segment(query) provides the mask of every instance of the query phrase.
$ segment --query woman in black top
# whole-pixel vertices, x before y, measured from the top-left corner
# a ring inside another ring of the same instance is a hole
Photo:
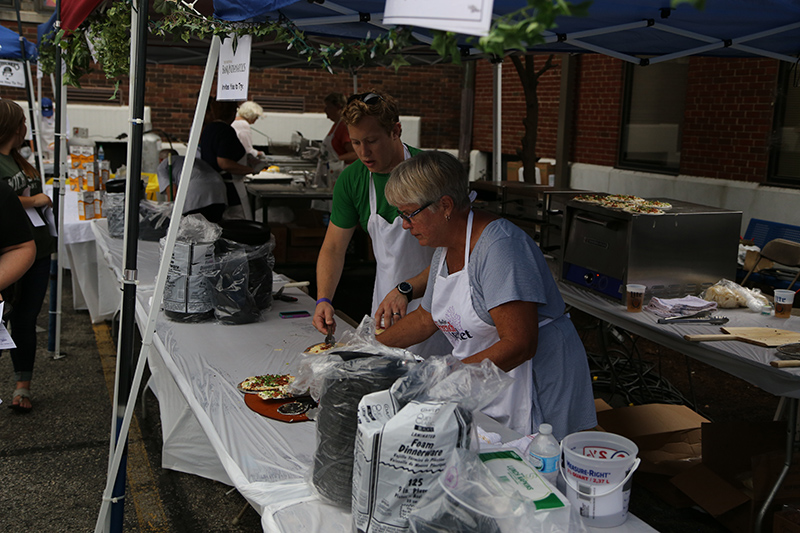
[[[254,169],[237,162],[244,157],[246,152],[235,130],[231,125],[236,116],[237,106],[236,102],[211,100],[209,104],[204,127],[199,141],[201,158],[222,175],[226,186],[228,207],[242,205],[233,184],[231,174],[244,175],[254,173]]]
[[[26,210],[36,246],[36,259],[31,267],[14,286],[13,295],[7,290],[5,294],[14,309],[9,317],[13,339],[17,347],[11,353],[15,374],[16,386],[10,407],[21,414],[31,411],[30,389],[36,350],[36,321],[48,287],[50,255],[54,247],[54,240],[51,236],[44,210],[52,206],[52,200],[42,192],[42,184],[37,171],[18,153],[27,132],[24,112],[15,102],[3,99],[0,103],[0,177],[17,194],[22,205]]]

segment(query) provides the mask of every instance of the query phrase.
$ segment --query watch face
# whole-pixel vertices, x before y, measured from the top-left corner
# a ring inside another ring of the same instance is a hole
[[[407,282],[401,282],[397,287],[399,291],[403,294],[411,294],[413,290],[413,287]]]

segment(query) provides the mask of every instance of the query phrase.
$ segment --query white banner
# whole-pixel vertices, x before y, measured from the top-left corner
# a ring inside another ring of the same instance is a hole
[[[12,87],[26,88],[24,71],[25,65],[23,62],[4,60],[0,60],[0,85]]]
[[[236,51],[233,50],[233,34],[223,41],[220,49],[218,69],[217,101],[232,100],[236,101],[247,100],[249,80],[249,69],[252,37],[248,35],[239,37],[237,42]]]
[[[390,25],[409,25],[453,32],[470,35],[487,35],[491,24],[493,5],[493,0],[472,0],[468,1],[460,0],[386,0],[383,22]]]

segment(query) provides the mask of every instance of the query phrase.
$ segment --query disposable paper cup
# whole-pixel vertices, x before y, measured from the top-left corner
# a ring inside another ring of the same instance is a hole
[[[793,302],[795,293],[791,290],[779,289],[774,290],[775,313],[775,317],[780,318],[789,318],[791,314],[791,310],[793,306]]]
[[[646,286],[638,284],[627,284],[627,293],[626,297],[627,309],[628,312],[640,312],[642,309]]]

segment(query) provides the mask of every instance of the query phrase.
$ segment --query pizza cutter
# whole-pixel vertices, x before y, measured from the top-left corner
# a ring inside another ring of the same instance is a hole
[[[285,288],[302,287],[308,286],[311,283],[308,281],[304,281],[300,282],[293,282],[285,283],[277,292],[273,294],[273,299],[282,301],[293,302],[297,301],[298,298],[282,294]]]

